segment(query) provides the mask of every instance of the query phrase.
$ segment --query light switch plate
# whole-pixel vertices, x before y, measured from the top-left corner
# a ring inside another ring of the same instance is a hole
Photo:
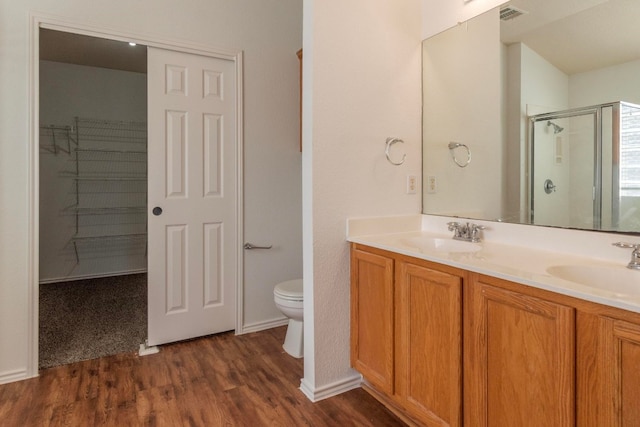
[[[406,186],[406,193],[409,194],[416,194],[417,190],[417,177],[414,175],[407,175]]]
[[[427,184],[426,182],[427,187],[426,192],[432,194],[436,193],[437,191],[437,181],[436,176],[428,176],[427,179]]]

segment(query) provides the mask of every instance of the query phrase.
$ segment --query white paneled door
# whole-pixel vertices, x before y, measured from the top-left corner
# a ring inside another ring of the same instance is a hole
[[[148,273],[148,344],[156,345],[235,329],[238,249],[237,233],[238,221],[236,106],[236,78],[234,61],[149,47],[148,52]]]

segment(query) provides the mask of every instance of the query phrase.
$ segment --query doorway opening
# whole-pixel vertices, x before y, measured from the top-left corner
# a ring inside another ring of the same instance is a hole
[[[147,71],[147,47],[118,41],[41,28],[39,32],[40,55],[39,62],[39,142],[39,367],[44,368],[136,349],[144,341],[147,331]]]

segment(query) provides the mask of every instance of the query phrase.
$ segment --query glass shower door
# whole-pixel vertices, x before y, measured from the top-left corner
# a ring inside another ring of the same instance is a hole
[[[532,121],[532,137],[530,170],[531,176],[531,223],[537,225],[549,225],[589,229],[598,228],[600,220],[600,201],[596,199],[595,183],[599,183],[602,172],[599,166],[601,150],[598,121],[600,111],[593,109],[573,111],[535,116]]]

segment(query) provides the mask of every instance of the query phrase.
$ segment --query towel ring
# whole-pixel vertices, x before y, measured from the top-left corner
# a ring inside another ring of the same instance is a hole
[[[464,144],[455,142],[450,142],[448,145],[452,158],[456,165],[462,168],[463,168],[469,165],[471,161],[471,155],[470,150],[468,146]],[[465,163],[460,163],[456,157],[454,149],[461,147],[462,147],[466,149],[467,155],[467,159]]]
[[[386,145],[385,154],[388,161],[393,165],[398,166],[403,164],[406,158],[406,154],[403,154],[402,158],[399,162],[395,162],[391,159],[390,154],[390,147],[397,142],[403,143],[405,142],[401,139],[394,137],[388,137],[386,140]]]

